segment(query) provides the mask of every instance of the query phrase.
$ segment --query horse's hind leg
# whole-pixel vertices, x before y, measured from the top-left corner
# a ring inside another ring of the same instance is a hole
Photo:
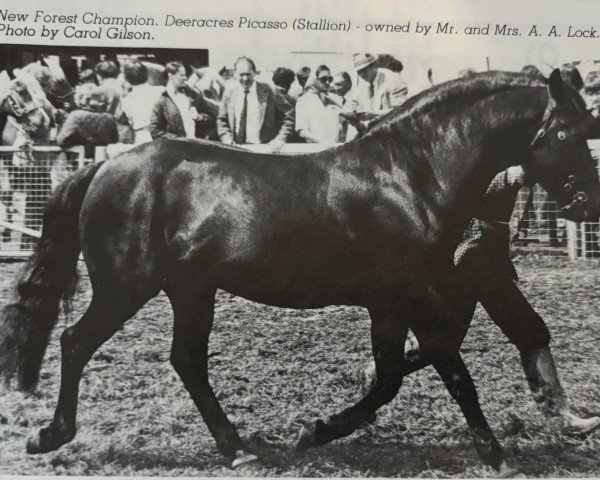
[[[356,404],[331,417],[326,421],[318,420],[302,430],[296,449],[301,450],[325,444],[335,439],[347,436],[372,417],[376,410],[393,399],[400,388],[404,375],[408,374],[413,369],[417,370],[426,364],[410,365],[404,361],[403,349],[408,329],[404,319],[396,311],[379,309],[369,309],[372,321],[371,332],[372,347],[376,371],[374,383],[364,397]]]
[[[226,416],[221,407],[208,380],[208,349],[209,337],[213,323],[215,295],[215,288],[189,288],[190,285],[199,285],[193,281],[188,281],[186,285],[180,284],[166,290],[174,309],[174,332],[171,356],[171,362],[186,387],[214,438],[221,453],[226,457],[234,461],[234,465],[256,458],[244,454],[244,444],[235,429]]]
[[[76,415],[79,384],[83,370],[97,349],[117,332],[121,326],[158,292],[149,290],[142,295],[139,288],[135,293],[124,288],[114,287],[109,292],[105,287],[96,289],[89,307],[80,320],[74,325],[64,330],[61,337],[61,381],[59,397],[54,417],[50,424],[40,430],[29,439],[26,450],[30,453],[45,453],[56,449],[74,438],[76,431]]]

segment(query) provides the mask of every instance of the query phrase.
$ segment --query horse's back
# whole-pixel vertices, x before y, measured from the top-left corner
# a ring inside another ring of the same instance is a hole
[[[391,292],[415,285],[415,277],[428,276],[427,257],[409,235],[390,224],[387,210],[382,210],[372,192],[371,180],[365,178],[357,185],[350,172],[342,173],[335,168],[336,151],[314,156],[291,156],[261,155],[208,142],[164,140],[137,147],[104,166],[91,185],[82,209],[82,228],[83,250],[91,270],[111,268],[124,277],[139,273],[161,277],[168,265],[202,272],[206,281],[232,293],[263,303],[295,307],[320,306],[335,303],[361,303],[360,295],[370,295],[376,290]],[[418,272],[407,280],[403,273],[408,270]]]
[[[212,143],[162,140],[137,147],[103,166],[90,186],[82,208],[82,234],[84,255],[95,265],[100,257],[103,265],[113,264],[118,270],[131,269],[132,264],[156,268],[159,259],[169,262],[191,263],[208,269],[212,264],[237,265],[261,258],[267,263],[276,261],[276,255],[264,255],[268,248],[278,249],[270,241],[287,242],[299,230],[317,221],[317,210],[322,208],[317,192],[325,180],[323,172],[298,164],[301,159],[251,154],[240,149],[223,147]]]

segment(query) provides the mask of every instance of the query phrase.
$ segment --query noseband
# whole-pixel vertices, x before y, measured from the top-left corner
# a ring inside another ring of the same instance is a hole
[[[538,130],[530,144],[530,147],[535,147],[546,135],[550,124],[552,120],[560,111],[574,106],[577,111],[581,113],[581,109],[572,98],[570,104],[560,107],[556,106],[550,109],[547,114],[540,129]],[[560,208],[559,212],[565,212],[577,207],[580,207],[589,201],[588,196],[583,190],[575,190],[573,194],[573,198],[571,202]],[[573,191],[576,183],[582,183],[588,180],[595,180],[596,176],[591,176],[579,179],[573,174],[569,175],[567,183],[564,183],[563,190],[568,193]],[[564,130],[560,130],[557,134],[558,141],[564,142],[568,137]]]
[[[31,102],[31,106],[27,107],[23,101],[17,100],[13,94],[9,93],[5,99],[5,101],[10,111],[8,112],[18,119],[30,113],[39,109],[43,109],[43,106],[41,102],[35,100]]]

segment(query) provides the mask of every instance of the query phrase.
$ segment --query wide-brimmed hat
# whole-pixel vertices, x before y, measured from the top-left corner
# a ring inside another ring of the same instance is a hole
[[[592,71],[587,74],[585,79],[584,86],[584,92],[588,95],[596,95],[600,94],[600,71]]]
[[[377,56],[369,53],[354,53],[353,58],[354,70],[359,71],[367,67],[372,64],[377,60]]]

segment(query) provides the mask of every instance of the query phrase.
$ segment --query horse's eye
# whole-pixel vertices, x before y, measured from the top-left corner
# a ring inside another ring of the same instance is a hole
[[[564,132],[563,131],[559,131],[557,135],[558,139],[562,141],[565,140],[566,136]]]

